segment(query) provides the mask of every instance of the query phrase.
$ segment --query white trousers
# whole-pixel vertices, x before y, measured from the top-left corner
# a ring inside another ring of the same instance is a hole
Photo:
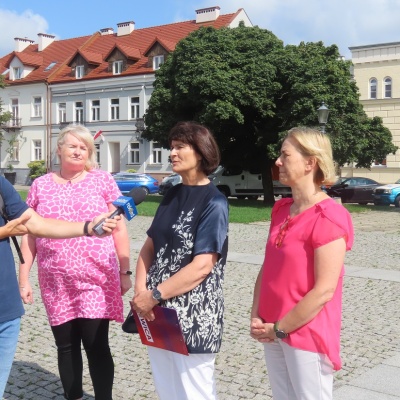
[[[157,393],[160,400],[217,400],[214,374],[216,354],[191,354],[187,356],[154,347],[148,346],[148,351],[154,382]]]
[[[294,348],[280,340],[264,344],[265,359],[274,400],[332,400],[333,392],[333,366],[329,359],[324,355]]]

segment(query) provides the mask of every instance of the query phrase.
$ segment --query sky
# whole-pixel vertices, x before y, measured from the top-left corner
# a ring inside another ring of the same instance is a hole
[[[349,47],[400,41],[400,27],[398,20],[400,13],[400,0],[335,0],[331,1],[311,0],[141,0],[119,0],[114,3],[107,0],[70,0],[66,2],[43,0],[0,0],[0,57],[14,50],[14,37],[27,38],[37,42],[37,33],[44,33],[55,35],[57,39],[62,39],[90,35],[103,28],[113,28],[116,32],[118,23],[134,21],[136,29],[196,19],[195,10],[211,6],[219,6],[221,14],[233,13],[242,7],[253,24],[271,31],[286,44],[298,44],[302,41],[307,42],[321,41],[327,46],[335,43],[339,48],[341,54],[348,59],[352,56]]]

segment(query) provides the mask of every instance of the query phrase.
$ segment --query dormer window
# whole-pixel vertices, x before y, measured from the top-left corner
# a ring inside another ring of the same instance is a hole
[[[121,74],[123,69],[123,62],[122,60],[118,60],[113,62],[113,74],[116,75]]]
[[[80,79],[83,78],[84,74],[84,66],[82,65],[77,65],[75,71],[75,75],[76,79]]]
[[[157,71],[164,62],[164,55],[153,56],[153,69]]]
[[[22,68],[18,67],[14,67],[13,70],[14,80],[18,80],[22,78]]]

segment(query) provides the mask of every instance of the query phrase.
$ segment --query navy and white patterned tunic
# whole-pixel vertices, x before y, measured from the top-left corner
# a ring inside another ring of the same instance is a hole
[[[227,200],[212,183],[202,186],[189,186],[181,184],[175,186],[168,191],[161,203],[147,234],[153,240],[155,257],[147,275],[147,289],[153,289],[190,263],[196,255],[208,253],[218,253],[219,257],[211,272],[199,285],[188,292],[164,301],[162,305],[176,310],[188,349],[189,353],[217,353],[221,346],[223,327],[224,300],[222,287],[228,247],[228,205]]]

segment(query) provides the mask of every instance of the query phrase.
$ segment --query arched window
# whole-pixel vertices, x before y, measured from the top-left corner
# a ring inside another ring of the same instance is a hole
[[[386,77],[384,80],[384,98],[391,98],[392,96],[392,80],[390,77]]]
[[[377,97],[377,80],[375,78],[371,78],[370,81],[370,88],[369,86],[370,92],[370,99],[376,99]]]

